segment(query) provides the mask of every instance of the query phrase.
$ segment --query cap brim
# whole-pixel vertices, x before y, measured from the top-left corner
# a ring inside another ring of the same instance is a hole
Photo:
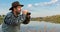
[[[8,10],[12,10],[14,8],[12,7]]]
[[[12,7],[8,10],[12,10],[14,8]],[[17,5],[23,7],[25,5]]]
[[[25,5],[18,5],[22,7]]]

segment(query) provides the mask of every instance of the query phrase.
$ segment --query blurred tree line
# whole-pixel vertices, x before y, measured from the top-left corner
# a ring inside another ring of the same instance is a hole
[[[60,15],[55,15],[51,16],[41,17],[31,18],[32,21],[43,21],[55,23],[60,23]]]
[[[0,15],[0,24],[3,22],[5,15]]]

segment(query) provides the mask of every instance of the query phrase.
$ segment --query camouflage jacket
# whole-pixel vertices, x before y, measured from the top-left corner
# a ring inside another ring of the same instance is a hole
[[[4,22],[2,26],[2,31],[5,32],[20,32],[20,25],[21,23],[26,24],[28,24],[28,21],[30,21],[30,18],[26,17],[26,15],[21,14],[23,15],[18,15],[17,17],[11,12],[7,14],[4,20]]]

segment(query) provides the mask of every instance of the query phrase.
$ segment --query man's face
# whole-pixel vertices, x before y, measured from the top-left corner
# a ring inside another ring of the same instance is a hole
[[[21,8],[21,6],[17,6],[16,9],[16,13],[20,14],[22,6]]]

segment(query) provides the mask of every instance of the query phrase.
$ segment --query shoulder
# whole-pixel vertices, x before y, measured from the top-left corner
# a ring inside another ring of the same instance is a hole
[[[12,12],[8,12],[10,13],[7,13],[5,17],[11,17],[12,16]]]

